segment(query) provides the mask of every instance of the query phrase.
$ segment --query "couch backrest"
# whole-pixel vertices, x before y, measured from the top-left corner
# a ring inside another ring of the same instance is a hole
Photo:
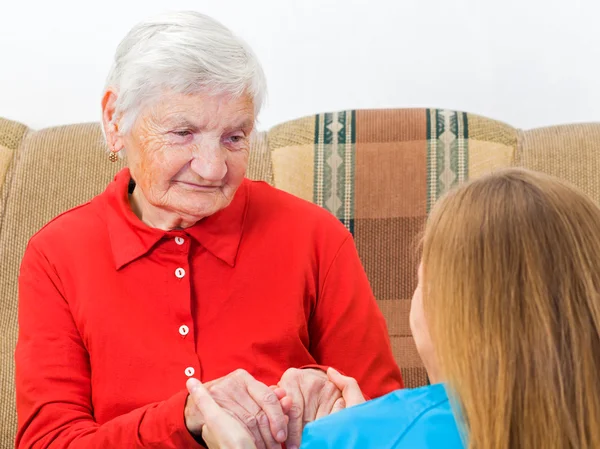
[[[523,132],[519,142],[519,150],[516,161],[517,165],[525,167],[552,175],[569,182],[578,187],[600,205],[600,123],[583,123],[585,124],[562,125],[535,129]]]
[[[440,195],[459,182],[514,163],[519,131],[504,124],[475,115],[452,111],[429,109],[393,109],[389,110],[354,110],[316,115],[285,123],[270,130],[268,140],[273,162],[274,183],[277,187],[327,208],[343,222],[354,235],[358,251],[379,305],[387,320],[392,347],[407,386],[412,387],[426,384],[427,377],[413,342],[408,321],[410,302],[416,283],[417,260],[416,247],[430,207]]]

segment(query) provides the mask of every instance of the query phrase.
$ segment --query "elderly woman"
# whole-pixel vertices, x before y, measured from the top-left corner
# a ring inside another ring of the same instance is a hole
[[[262,68],[249,48],[218,22],[197,13],[173,13],[137,25],[119,46],[102,101],[102,122],[112,160],[124,153],[128,167],[95,199],[55,218],[31,239],[22,263],[20,281],[19,339],[16,352],[18,426],[17,449],[201,448],[204,417],[190,397],[185,384],[190,377],[204,381],[211,398],[248,433],[258,448],[298,447],[304,424],[345,406],[340,392],[324,372],[330,365],[357,379],[368,396],[376,397],[402,386],[400,373],[391,353],[384,320],[375,302],[350,234],[329,212],[261,183],[245,179],[251,136],[266,91]]]
[[[600,449],[600,289],[600,208],[579,191],[551,177],[513,168],[478,180],[457,189],[438,203],[432,212],[424,235],[422,263],[411,309],[411,325],[417,346],[434,385],[412,390],[402,390],[363,404],[364,399],[355,381],[329,369],[330,378],[343,390],[347,406],[358,405],[307,425],[301,449],[441,449],[530,449],[537,448],[576,449]],[[224,413],[197,380],[189,380],[192,397],[206,416],[205,435],[210,448],[255,449],[250,436]]]

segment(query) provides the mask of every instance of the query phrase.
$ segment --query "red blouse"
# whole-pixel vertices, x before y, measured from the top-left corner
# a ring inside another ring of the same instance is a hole
[[[286,369],[316,364],[332,366],[357,379],[366,394],[373,398],[402,387],[402,378],[391,351],[385,325],[360,262],[351,235],[336,218],[323,209],[260,182],[244,181],[230,206],[185,230],[163,231],[146,226],[132,213],[128,201],[129,170],[124,169],[100,196],[55,218],[32,238],[25,253],[20,272],[19,338],[16,351],[16,377],[19,426],[16,448],[80,448],[84,449],[137,448],[199,448],[184,425],[185,382],[189,375],[208,381],[242,368],[267,385],[276,384]]]

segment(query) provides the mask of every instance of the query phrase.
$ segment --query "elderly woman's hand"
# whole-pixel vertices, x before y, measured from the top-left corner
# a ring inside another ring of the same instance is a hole
[[[285,390],[292,403],[289,413],[288,438],[285,445],[289,449],[298,449],[300,445],[303,427],[307,423],[345,408],[344,402],[341,391],[334,383],[329,380],[326,373],[317,369],[302,369],[290,368],[284,374],[277,385]]]
[[[247,372],[243,370],[237,370],[228,375],[205,384],[206,389],[215,402],[233,419],[237,421],[239,427],[245,430],[252,438],[257,449],[281,449],[281,443],[286,442],[288,419],[286,415],[284,393],[281,389],[275,390],[256,380]],[[208,423],[191,394],[185,411],[186,425],[192,434],[199,434],[203,425]]]
[[[202,426],[202,437],[209,449],[257,449],[252,437],[247,431],[233,416],[219,406],[214,400],[203,384],[196,379],[188,379],[187,387],[190,394],[189,398],[203,417],[204,423]]]

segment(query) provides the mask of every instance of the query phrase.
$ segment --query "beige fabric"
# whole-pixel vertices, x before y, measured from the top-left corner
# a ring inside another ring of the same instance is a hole
[[[1,227],[3,213],[4,209],[4,201],[3,199],[6,186],[6,182],[8,177],[9,166],[15,152],[15,150],[2,145],[0,145],[0,225]]]
[[[4,184],[5,179],[9,164],[12,158],[14,151],[15,150],[2,145],[0,145],[0,184]]]
[[[9,185],[12,171],[11,168],[11,163],[16,151],[28,129],[26,125],[0,117],[0,230],[1,228],[2,218],[4,210],[4,205],[8,195],[7,186]]]
[[[267,138],[268,136],[266,132],[254,133],[251,143],[251,147],[248,167],[246,175],[249,179],[256,180],[261,180],[271,184],[273,183],[273,171]]]
[[[14,149],[18,148],[24,136],[28,129],[26,125],[13,121],[6,119],[0,117],[0,145],[14,150]]]
[[[510,147],[516,147],[518,138],[518,130],[504,123],[474,114],[468,114],[468,133],[470,141],[486,141],[501,144]]]
[[[517,164],[533,170],[544,172],[562,179],[576,185],[600,205],[600,123],[556,126],[523,132],[519,153],[517,157]]]
[[[278,148],[292,146],[299,146],[314,143],[315,127],[316,125],[315,116],[309,116],[284,123],[273,127],[268,133],[269,146],[272,150]]]
[[[272,158],[274,178],[274,184],[280,189],[293,194],[309,202],[313,202],[314,180],[314,144],[300,145],[273,149],[272,154]]]
[[[468,165],[470,178],[476,178],[499,169],[511,166],[514,162],[516,146],[508,146],[495,142],[470,140],[469,145],[469,158]]]

